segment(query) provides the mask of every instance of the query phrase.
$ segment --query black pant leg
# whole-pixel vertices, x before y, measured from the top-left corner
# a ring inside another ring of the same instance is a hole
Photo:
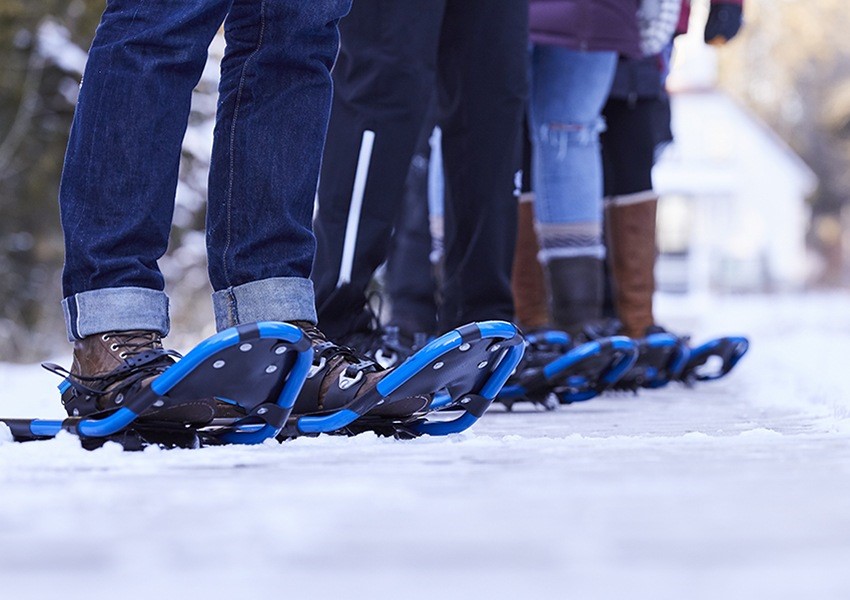
[[[651,174],[654,161],[656,139],[653,129],[653,112],[658,99],[652,98],[640,98],[633,102],[628,100],[609,98],[603,111],[607,129],[600,135],[606,196],[614,196],[631,194],[651,190],[652,184]]]
[[[437,332],[437,284],[431,258],[433,242],[430,227],[429,198],[429,163],[431,156],[430,139],[433,132],[436,118],[436,102],[430,107],[419,138],[406,181],[402,212],[399,216],[387,257],[385,290],[391,306],[390,324],[397,326],[407,337],[419,332],[430,334]]]
[[[315,223],[317,251],[313,274],[320,325],[331,336],[343,335],[361,326],[365,303],[365,291],[376,268],[384,261],[394,223],[400,209],[406,175],[433,89],[438,39],[446,0],[356,0],[349,16],[340,23],[341,51],[333,75],[335,92],[318,193],[319,207]],[[351,210],[352,200],[357,198],[355,187],[358,165],[369,165],[360,181],[364,184],[360,209]]]
[[[527,0],[448,0],[438,59],[438,91],[446,177],[445,252],[443,298],[439,326],[444,330],[473,320],[514,318],[510,279],[515,244],[517,200],[514,194],[521,184],[516,179],[520,169],[522,122],[528,86],[526,72],[528,16]]]

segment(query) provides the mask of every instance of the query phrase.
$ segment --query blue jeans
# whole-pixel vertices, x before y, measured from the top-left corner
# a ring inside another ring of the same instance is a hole
[[[182,139],[187,126],[192,91],[203,72],[209,44],[223,22],[227,45],[221,68],[220,93],[210,169],[207,221],[207,246],[217,328],[258,320],[316,320],[313,290],[309,277],[315,250],[311,219],[333,88],[329,75],[338,51],[338,21],[349,11],[351,0],[108,0],[90,52],[69,141],[60,190],[60,206],[66,246],[66,261],[63,276],[63,301],[69,338],[76,339],[109,330],[142,329],[169,332],[168,301],[157,262],[166,251],[174,206]]]
[[[605,255],[602,234],[602,171],[599,136],[605,125],[600,115],[611,86],[617,63],[617,54],[613,52],[582,52],[549,45],[531,45],[531,93],[529,109],[530,134],[533,148],[533,187],[535,194],[535,208],[541,260],[545,262],[553,258],[584,256],[601,258]]]

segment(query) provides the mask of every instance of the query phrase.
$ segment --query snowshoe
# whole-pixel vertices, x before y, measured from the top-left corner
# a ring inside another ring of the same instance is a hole
[[[623,390],[636,391],[640,388],[659,388],[665,386],[682,372],[689,357],[690,352],[685,339],[666,333],[655,333],[635,341],[638,351],[637,359],[616,384],[612,386],[614,390]]]
[[[351,435],[369,431],[384,435],[405,438],[427,435],[444,435],[465,430],[482,416],[519,362],[523,353],[522,338],[513,324],[500,321],[484,321],[457,328],[431,341],[381,378],[375,386],[358,396],[355,389],[363,377],[361,365],[352,365],[353,372],[341,374],[337,388],[324,395],[331,403],[333,394],[344,397],[347,392],[349,400],[330,410],[299,414],[299,402],[279,437],[287,438],[324,433]],[[306,394],[312,380],[321,380],[323,365],[320,351],[304,389]],[[450,418],[437,412],[443,409],[458,409],[462,414]],[[441,399],[439,403],[433,403],[438,394]]]
[[[707,381],[719,379],[729,373],[746,353],[749,347],[749,342],[747,338],[739,336],[728,336],[714,339],[696,347],[690,348],[688,357],[680,371],[675,374],[675,379],[690,385],[698,381]]]
[[[573,346],[569,335],[561,331],[547,330],[526,335],[525,339],[527,347],[525,360],[499,395],[498,400],[510,411],[517,402],[530,402],[550,411],[560,404],[568,404],[591,399],[613,386],[634,363],[637,356],[637,347],[633,341],[623,336],[606,337]]]
[[[62,420],[24,419],[0,419],[8,427],[16,441],[50,439],[63,430],[79,436],[86,447],[95,447],[108,439],[123,443],[127,449],[137,449],[153,443],[169,447],[196,447],[203,444],[238,443],[258,443],[275,436],[284,425],[310,368],[312,350],[310,342],[299,328],[291,324],[275,322],[259,322],[233,327],[208,338],[163,372],[137,394],[129,396],[114,409]],[[151,419],[138,420],[140,415],[158,409],[181,406],[200,398],[214,398],[222,405],[228,407],[229,416],[206,424],[182,424],[171,421],[159,423]],[[68,378],[58,387],[64,396],[77,383]]]

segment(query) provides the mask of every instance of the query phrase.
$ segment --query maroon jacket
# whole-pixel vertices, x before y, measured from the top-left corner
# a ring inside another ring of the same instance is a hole
[[[639,35],[636,15],[640,0],[530,0],[530,40],[535,43],[557,45],[576,50],[601,51],[616,51],[625,56],[640,57]]]

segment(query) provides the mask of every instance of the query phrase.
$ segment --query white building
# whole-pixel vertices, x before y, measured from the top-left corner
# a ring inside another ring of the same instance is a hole
[[[659,291],[703,294],[715,291],[752,291],[799,288],[805,282],[807,271],[805,236],[810,215],[806,200],[814,191],[817,181],[813,172],[783,141],[752,114],[714,86],[716,78],[715,50],[687,37],[677,47],[677,59],[668,84],[671,89],[674,142],[664,153],[653,173],[655,189],[660,193],[658,242],[660,253],[657,273]]]

